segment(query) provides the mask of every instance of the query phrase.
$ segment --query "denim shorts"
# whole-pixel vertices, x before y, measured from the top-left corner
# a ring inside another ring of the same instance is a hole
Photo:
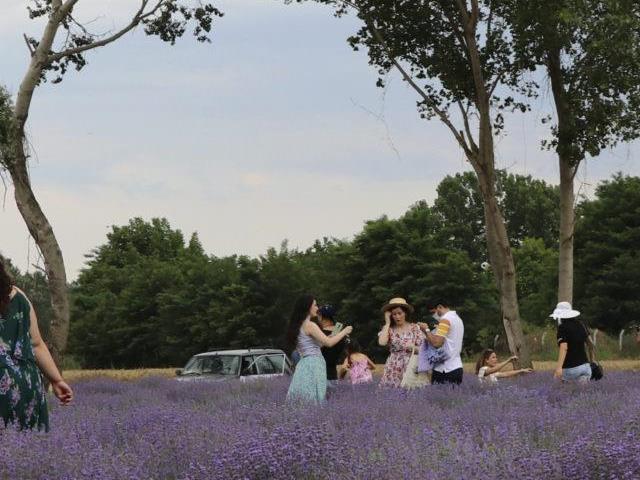
[[[562,370],[562,379],[566,381],[576,381],[574,380],[582,381],[586,381],[590,380],[592,372],[591,371],[591,367],[589,363],[585,363],[576,367],[568,368]]]

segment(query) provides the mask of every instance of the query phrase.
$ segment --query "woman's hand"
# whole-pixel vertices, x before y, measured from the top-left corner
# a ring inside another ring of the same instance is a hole
[[[55,395],[60,401],[62,405],[69,405],[73,398],[73,392],[71,388],[64,380],[60,379],[60,380],[51,383],[53,391]]]
[[[352,326],[348,326],[343,329],[343,332],[345,332],[345,336],[351,334],[353,330],[353,328]]]
[[[525,373],[529,373],[533,372],[533,369],[531,368],[525,368],[520,370],[522,371],[520,372]]]
[[[388,310],[384,312],[385,327],[386,326],[388,326],[389,327],[391,323],[391,312]]]
[[[511,356],[509,359],[510,362],[516,362],[518,359],[518,357],[514,355],[515,356]]]
[[[554,372],[554,378],[561,379],[562,377],[562,368],[556,368]]]

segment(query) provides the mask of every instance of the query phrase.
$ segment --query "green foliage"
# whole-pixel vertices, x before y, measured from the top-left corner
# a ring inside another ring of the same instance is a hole
[[[508,174],[502,170],[497,170],[496,195],[501,209],[504,215],[511,245],[518,246],[527,238],[541,238],[547,248],[556,248],[558,240],[559,210],[559,193],[557,187],[553,187],[541,180],[536,180],[529,176]],[[434,212],[439,216],[442,225],[439,234],[440,243],[466,251],[474,262],[482,262],[488,258],[485,235],[484,212],[477,177],[471,172],[466,172],[447,177],[437,186],[438,196],[434,205]]]
[[[2,86],[0,86],[0,170],[7,166],[7,162],[11,155],[10,150],[12,142],[13,127],[14,123],[13,110],[13,103],[10,95],[6,89]]]
[[[555,148],[561,157],[576,166],[586,155],[597,156],[602,150],[619,142],[637,138],[640,132],[640,4],[635,0],[558,0],[551,2],[544,0],[503,0],[495,3],[497,11],[509,22],[516,56],[522,64],[545,66],[551,80],[553,93],[561,124],[551,126],[553,139],[545,144],[548,148]]]
[[[514,249],[514,257],[518,273],[517,284],[521,315],[526,322],[541,326],[549,325],[549,316],[550,306],[553,306],[556,300],[556,289],[558,273],[558,254],[556,249],[546,247],[544,241],[539,238],[525,238],[520,246]]]
[[[493,128],[498,131],[504,127],[503,111],[508,110],[526,111],[528,107],[523,99],[532,96],[536,83],[521,76],[523,68],[531,69],[531,65],[516,61],[513,51],[509,26],[497,12],[492,0],[471,2],[477,9],[464,2],[441,1],[401,2],[394,0],[313,0],[319,3],[335,6],[337,17],[353,11],[364,24],[347,40],[354,50],[366,49],[370,64],[379,71],[378,86],[384,86],[386,74],[396,65],[402,65],[421,91],[421,99],[417,104],[422,118],[436,117],[450,121],[463,112],[466,117],[473,108],[484,108],[481,99],[488,94],[487,102],[491,103]],[[480,92],[474,80],[475,75],[470,58],[477,53],[480,71],[484,84]],[[471,27],[475,45],[471,46],[465,35],[465,27]],[[289,4],[295,0],[284,0]]]
[[[210,35],[215,18],[224,16],[221,11],[208,2],[184,0],[161,0],[154,2],[143,1],[126,26],[121,30],[107,34],[91,32],[88,24],[81,24],[73,14],[73,9],[68,9],[66,14],[60,15],[59,8],[52,0],[30,0],[27,9],[32,20],[44,17],[57,19],[65,33],[65,39],[60,52],[51,52],[43,67],[40,81],[46,81],[48,72],[54,72],[55,76],[51,83],[59,83],[70,68],[79,71],[87,65],[86,51],[102,46],[116,40],[133,27],[141,25],[146,35],[158,37],[161,41],[174,45],[190,28],[194,38],[199,42],[210,42]],[[25,36],[26,41],[33,52],[38,48],[39,42],[35,37]]]
[[[640,257],[637,252],[640,241],[640,178],[617,174],[609,181],[603,183],[596,189],[596,199],[583,202],[578,209],[578,221],[576,227],[576,303],[592,325],[614,333],[638,321],[640,317]]]
[[[498,299],[491,272],[481,269],[480,232],[465,227],[482,224],[482,208],[468,208],[475,193],[472,174],[445,178],[434,206],[419,201],[398,219],[381,218],[368,222],[352,241],[323,238],[305,251],[290,250],[286,243],[256,258],[207,256],[195,233],[188,241],[164,219],[132,219],[127,226],[113,227],[106,243],[94,250],[73,288],[70,352],[85,367],[125,367],[182,365],[191,354],[213,348],[243,347],[263,345],[281,346],[292,304],[299,293],[312,292],[320,303],[332,303],[338,310],[337,320],[355,326],[354,335],[372,357],[382,361],[388,351],[377,346],[377,333],[383,324],[380,308],[390,297],[405,296],[416,308],[415,320],[424,320],[428,314],[425,306],[436,298],[445,298],[457,309],[465,322],[465,348],[467,354],[492,345],[497,334],[504,338]],[[640,179],[618,176],[599,187],[597,199],[581,204],[576,244],[581,295],[576,305],[594,325],[613,330],[638,318],[637,292],[640,285],[638,258],[635,247],[640,239]],[[539,181],[500,174],[500,198],[515,227],[514,254],[518,269],[517,287],[527,335],[537,356],[549,355],[540,343],[542,329],[554,329],[547,316],[556,303],[557,257],[554,220],[557,210],[551,208],[556,190]],[[452,241],[452,232],[466,232]],[[546,223],[536,216],[545,215]]]

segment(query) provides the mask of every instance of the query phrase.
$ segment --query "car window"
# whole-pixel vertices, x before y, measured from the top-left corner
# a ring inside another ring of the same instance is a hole
[[[200,357],[201,362],[200,365],[200,373],[205,374],[232,375],[237,375],[238,373],[240,361],[240,357],[236,355],[216,355],[214,356],[210,356]]]
[[[248,375],[253,375],[257,374],[257,370],[253,355],[242,356],[242,364],[241,375],[245,376]]]
[[[183,373],[201,373],[201,358],[196,356],[193,356],[187,363],[183,369]]]
[[[264,355],[257,358],[256,363],[258,370],[258,374],[282,374],[284,370],[284,354],[274,354],[272,355]]]

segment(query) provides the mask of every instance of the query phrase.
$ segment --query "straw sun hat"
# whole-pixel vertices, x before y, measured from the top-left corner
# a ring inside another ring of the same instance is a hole
[[[397,307],[401,307],[408,310],[409,312],[413,312],[414,310],[413,306],[408,303],[405,299],[400,297],[396,297],[391,299],[388,303],[383,306],[381,310],[384,312]]]

